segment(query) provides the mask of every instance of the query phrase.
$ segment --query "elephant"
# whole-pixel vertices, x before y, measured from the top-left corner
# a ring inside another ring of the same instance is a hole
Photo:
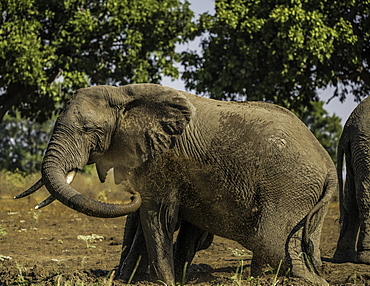
[[[328,154],[309,130],[295,115],[286,109],[267,102],[229,102],[210,99],[156,84],[131,84],[118,87],[110,86],[97,86],[80,89],[57,120],[42,163],[42,178],[30,189],[34,190],[44,183],[51,196],[47,201],[56,199],[71,208],[88,215],[100,217],[114,217],[128,215],[138,211],[142,232],[133,231],[145,239],[151,278],[155,281],[159,280],[170,285],[175,283],[174,251],[173,246],[174,232],[182,220],[199,229],[198,234],[208,233],[234,240],[253,252],[251,276],[261,276],[264,265],[289,269],[292,276],[300,277],[318,284],[327,284],[318,271],[321,261],[319,247],[321,231],[328,204],[337,187],[336,167]],[[132,188],[131,202],[123,204],[109,204],[96,201],[83,195],[68,184],[76,173],[88,164],[95,164],[99,178],[103,183],[108,171],[113,168],[115,183],[127,182]],[[189,237],[184,235],[184,243],[193,243]]]
[[[350,262],[370,264],[370,154],[370,121],[369,117],[370,111],[370,98],[366,98],[356,107],[350,115],[344,126],[342,134],[337,147],[337,172],[339,184],[340,216],[341,229],[335,253],[332,260],[339,263]],[[346,177],[345,184],[343,184],[343,157],[345,157],[346,173]]]

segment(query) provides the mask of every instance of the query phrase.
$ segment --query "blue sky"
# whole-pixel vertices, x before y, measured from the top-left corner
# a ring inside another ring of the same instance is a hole
[[[344,103],[340,103],[339,99],[335,98],[331,100],[329,104],[325,104],[325,109],[331,114],[335,113],[337,115],[342,118],[342,123],[343,125],[352,111],[358,104],[354,102],[354,98],[349,95]],[[198,15],[205,12],[214,13],[214,1],[210,0],[190,0],[191,5],[191,9],[194,11],[195,15]],[[165,78],[162,82],[163,85],[169,86],[181,90],[185,90],[184,83],[180,80],[172,81],[168,78]],[[322,91],[321,89],[319,93],[322,100],[327,101],[331,97],[333,93],[333,89],[329,88]],[[199,48],[199,41],[195,41],[189,44],[178,47],[178,50],[187,50],[185,49],[195,50]]]

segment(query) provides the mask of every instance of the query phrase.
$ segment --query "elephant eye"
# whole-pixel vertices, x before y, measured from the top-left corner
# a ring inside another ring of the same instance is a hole
[[[84,125],[82,129],[83,129],[84,132],[89,133],[93,132],[95,128],[96,127],[85,125]]]
[[[104,128],[91,125],[85,125],[82,127],[83,131],[83,132],[87,133],[91,133],[96,132],[100,133],[104,130],[102,129]]]

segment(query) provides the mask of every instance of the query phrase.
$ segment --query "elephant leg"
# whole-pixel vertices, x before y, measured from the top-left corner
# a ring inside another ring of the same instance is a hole
[[[145,275],[148,268],[148,257],[145,240],[141,225],[139,210],[127,217],[123,241],[121,257],[116,276],[116,278],[122,279],[126,281],[132,280],[133,277],[139,277]]]
[[[121,258],[116,277],[118,279],[122,279],[126,281],[132,280],[132,278],[139,277],[145,275],[149,265],[147,251],[144,234],[141,225],[139,211],[127,217],[124,235]],[[208,248],[211,244],[213,240],[213,235],[185,221],[181,221],[180,230],[174,246],[174,261],[175,265],[176,281],[181,281],[185,264],[190,265],[197,251]]]
[[[309,246],[306,246],[309,257],[310,261],[307,263],[311,263],[314,268],[312,269],[318,270],[322,265],[320,246],[322,229],[324,222],[325,216],[327,213],[328,209],[328,205],[327,205],[323,207],[312,217],[311,222],[311,226],[309,227],[313,229],[313,231],[309,237]]]
[[[153,281],[160,281],[168,285],[174,285],[175,282],[173,247],[173,238],[178,220],[178,208],[168,197],[166,202],[154,202],[152,201],[142,205],[140,209],[140,215],[149,257],[150,274]],[[166,205],[169,201],[171,205]]]
[[[355,190],[356,188],[353,175],[350,169],[348,167],[346,181],[343,194],[340,197],[340,208],[341,226],[340,235],[337,243],[337,247],[333,257],[333,261],[339,263],[352,262],[356,262],[356,245],[357,237],[359,229],[360,221],[357,202],[356,197],[357,195]]]
[[[370,264],[370,218],[366,218],[361,222],[359,236],[358,238],[357,251],[356,263]]]
[[[292,232],[289,237],[287,243],[287,261],[290,266],[291,276],[296,277],[303,278],[309,282],[315,285],[329,285],[325,280],[316,273],[315,264],[315,260],[319,259],[314,255],[317,255],[315,249],[311,249],[310,253],[305,253],[302,247],[303,231],[303,227],[300,223]],[[311,237],[311,247],[317,247],[320,245],[314,245],[314,241],[312,241],[312,235]],[[315,240],[316,240],[318,233],[313,233]],[[316,261],[316,265],[318,262]]]
[[[319,269],[322,265],[321,255],[320,246],[320,241],[323,223],[324,221],[324,216],[322,216],[322,219],[315,231],[312,234],[310,238],[311,247],[313,247],[312,252],[312,261],[311,261],[316,269]]]
[[[357,245],[357,253],[356,262],[359,263],[370,264],[370,189],[369,185],[370,179],[366,178],[361,184],[358,189],[357,193],[358,205],[360,221],[360,227]]]
[[[284,227],[277,227],[276,222],[270,218],[277,216],[280,210],[275,209],[265,211],[270,215],[262,216],[264,218],[259,221],[259,225],[263,225],[263,227],[259,228],[257,233],[248,236],[248,238],[241,244],[248,249],[253,246],[252,250],[253,254],[250,271],[251,271],[251,276],[258,277],[263,274],[263,268],[269,265],[277,270],[280,263],[285,261],[285,244],[287,235],[286,235]]]
[[[259,251],[253,251],[253,255],[251,263],[251,276],[254,277],[258,277],[262,275],[263,273],[263,268],[266,264],[264,255]]]
[[[261,221],[261,225],[264,225],[262,232],[258,233],[255,238],[249,237],[247,241],[243,242],[242,245],[248,249],[252,244],[253,248],[252,250],[253,254],[251,264],[250,273],[252,277],[260,277],[263,273],[263,268],[269,265],[277,270],[279,266],[280,262],[284,262],[285,246],[285,240],[287,240],[283,238],[287,236],[283,234],[281,227],[276,227],[275,223],[271,221]]]
[[[251,263],[250,273],[252,277],[257,277],[262,276],[263,272],[263,268],[269,265],[281,274],[283,273],[285,274],[287,269],[284,257],[284,243],[279,245],[274,242],[270,244],[267,240],[266,242],[268,243],[263,246],[260,245],[253,250],[253,255]],[[247,244],[243,245],[248,248]],[[279,267],[280,264],[280,269]]]
[[[184,274],[187,275],[186,263],[189,267],[197,251],[208,248],[211,244],[213,240],[213,235],[201,229],[186,221],[182,220],[180,228],[174,247],[174,252],[175,274],[176,282],[183,282]],[[186,270],[186,273],[183,272]]]

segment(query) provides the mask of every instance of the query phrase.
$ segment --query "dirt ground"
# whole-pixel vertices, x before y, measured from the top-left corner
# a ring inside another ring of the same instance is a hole
[[[41,190],[36,194],[16,201],[12,197],[22,191],[21,187],[5,188],[3,183],[3,190],[0,185],[0,285],[126,285],[121,281],[117,280],[111,281],[113,277],[112,272],[119,263],[125,218],[105,219],[93,218],[76,212],[56,202],[49,206],[40,210],[33,210],[34,206],[47,196],[46,190]],[[280,276],[276,282],[275,274],[267,269],[265,275],[260,278],[250,278],[249,269],[252,254],[235,242],[217,236],[210,248],[198,252],[190,268],[190,274],[187,284],[208,285],[306,285],[302,280]],[[365,265],[348,263],[342,264],[335,264],[330,261],[334,252],[339,230],[339,219],[338,203],[333,201],[327,216],[323,230],[321,247],[323,264],[321,275],[332,285],[370,285],[370,265]],[[94,193],[102,199],[114,197],[115,191],[103,188]],[[143,277],[141,281],[131,283],[135,285],[152,285],[148,281],[149,277]],[[92,186],[96,189],[99,184],[93,181],[84,184],[85,188]]]

